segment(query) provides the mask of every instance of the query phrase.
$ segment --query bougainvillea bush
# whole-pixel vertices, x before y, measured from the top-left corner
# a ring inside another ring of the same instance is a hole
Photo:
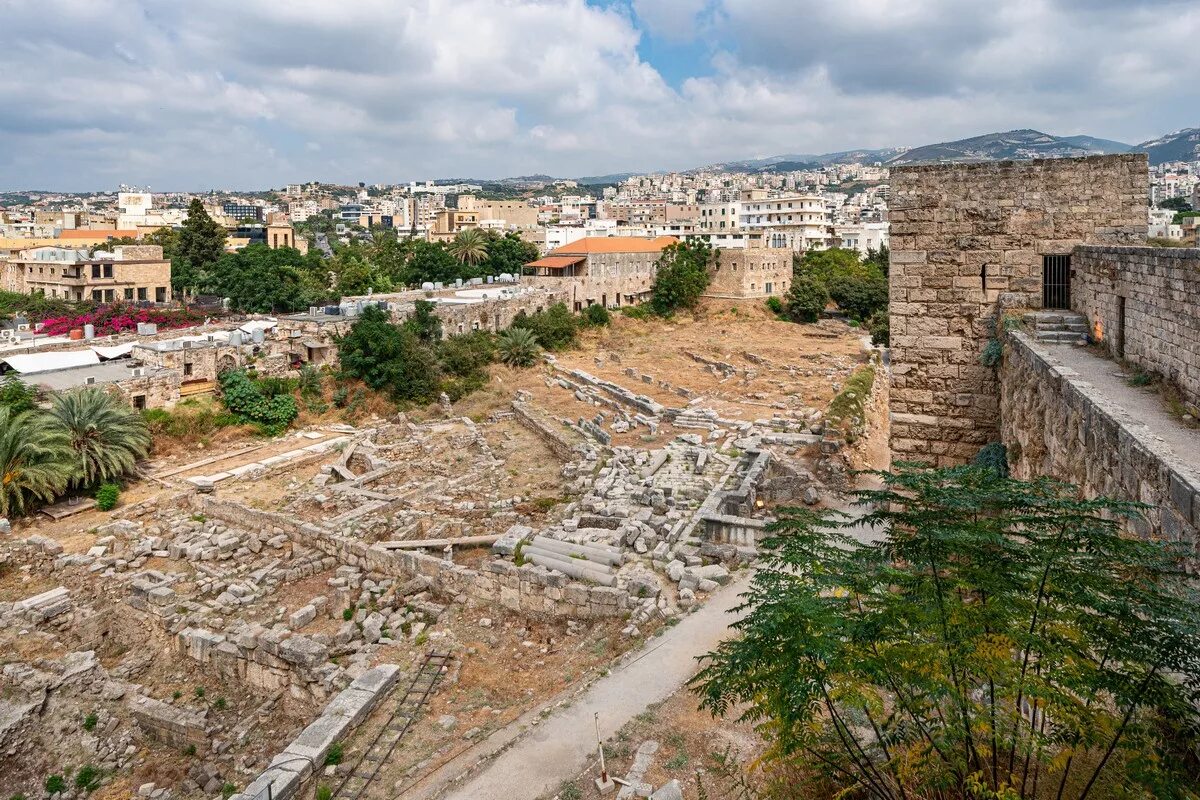
[[[89,324],[95,325],[96,335],[101,336],[135,329],[139,323],[154,323],[161,329],[171,329],[193,326],[203,322],[204,314],[188,309],[172,309],[140,308],[125,304],[118,303],[104,306],[80,315],[52,317],[43,321],[41,332],[52,336],[68,334],[70,330]]]

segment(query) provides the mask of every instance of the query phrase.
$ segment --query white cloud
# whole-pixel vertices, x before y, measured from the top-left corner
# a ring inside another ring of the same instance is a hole
[[[1200,88],[1186,79],[1186,57],[1200,34],[1200,5],[1178,1],[1015,0],[1009,3],[951,0],[635,0],[602,8],[576,0],[362,0],[351,9],[321,0],[213,0],[200,4],[145,0],[18,0],[5,4],[6,45],[0,52],[0,187],[100,188],[124,181],[163,188],[252,187],[311,179],[389,181],[440,176],[487,177],[542,172],[563,175],[688,166],[753,155],[923,143],[1019,126],[1134,140],[1193,124]],[[683,44],[703,41],[715,56],[675,90],[638,54],[643,35]]]

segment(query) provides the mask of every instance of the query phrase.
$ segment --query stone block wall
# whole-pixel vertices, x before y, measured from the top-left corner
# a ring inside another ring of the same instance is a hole
[[[1122,357],[1135,366],[1163,377],[1180,389],[1191,404],[1200,404],[1200,249],[1172,248],[1083,246],[1075,251],[1072,262],[1073,272],[1071,291],[1073,309],[1087,317],[1092,338],[1103,345],[1112,357]],[[1121,315],[1122,300],[1124,307],[1123,329]]]
[[[481,572],[419,551],[389,551],[360,540],[335,534],[318,525],[298,521],[283,514],[265,511],[199,494],[190,497],[193,507],[211,517],[245,528],[257,527],[265,535],[286,534],[294,541],[332,556],[340,563],[395,577],[427,577],[434,593],[451,597],[462,595],[482,603],[497,605],[535,617],[556,617],[580,619],[622,617],[634,608],[637,601],[626,590],[574,583],[560,573],[529,564],[519,567],[507,561],[490,562]]]
[[[999,393],[994,370],[981,364],[980,353],[994,333],[997,312],[1006,308],[1040,308],[1043,255],[1069,255],[1080,243],[1125,244],[1143,241],[1147,231],[1148,167],[1144,153],[1083,158],[902,167],[892,170],[890,199],[891,437],[893,459],[948,465],[969,461],[983,444],[998,439]]]
[[[1184,543],[1191,555],[1188,566],[1194,572],[1200,563],[1197,531],[1200,527],[1200,476],[1190,470],[1143,424],[1120,408],[1112,405],[1078,374],[1055,360],[1052,350],[1019,333],[1007,334],[1000,373],[1002,441],[1006,444],[1013,475],[1024,480],[1045,475],[1077,485],[1086,497],[1105,495],[1147,503],[1145,519],[1131,523],[1132,532],[1145,537],[1156,531],[1169,541]]]
[[[705,296],[724,298],[764,298],[768,296],[783,296],[790,288],[792,275],[793,251],[789,248],[753,248],[739,249],[724,248],[716,250],[717,259],[710,271],[711,281]]]

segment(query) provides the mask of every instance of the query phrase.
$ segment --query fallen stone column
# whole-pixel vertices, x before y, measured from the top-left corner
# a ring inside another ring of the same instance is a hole
[[[614,586],[616,582],[616,575],[600,571],[600,566],[580,559],[575,559],[531,546],[527,546],[521,553],[533,564],[555,570],[573,578],[590,581],[608,587]]]
[[[534,547],[564,556],[582,556],[589,562],[619,567],[624,562],[624,555],[619,549],[591,544],[577,544],[543,536],[535,536],[529,544]]]

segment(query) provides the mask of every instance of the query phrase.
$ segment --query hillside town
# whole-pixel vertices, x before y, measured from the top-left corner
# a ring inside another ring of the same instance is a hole
[[[353,11],[330,5],[17,2],[4,9],[13,45],[0,50],[11,117],[0,125],[0,800],[1152,800],[1200,800],[1200,127],[1186,115],[1200,95],[1160,61],[1200,37],[1200,17],[1181,4],[1084,9],[1062,0],[1020,6],[797,7],[786,3],[507,0],[383,4]]]

